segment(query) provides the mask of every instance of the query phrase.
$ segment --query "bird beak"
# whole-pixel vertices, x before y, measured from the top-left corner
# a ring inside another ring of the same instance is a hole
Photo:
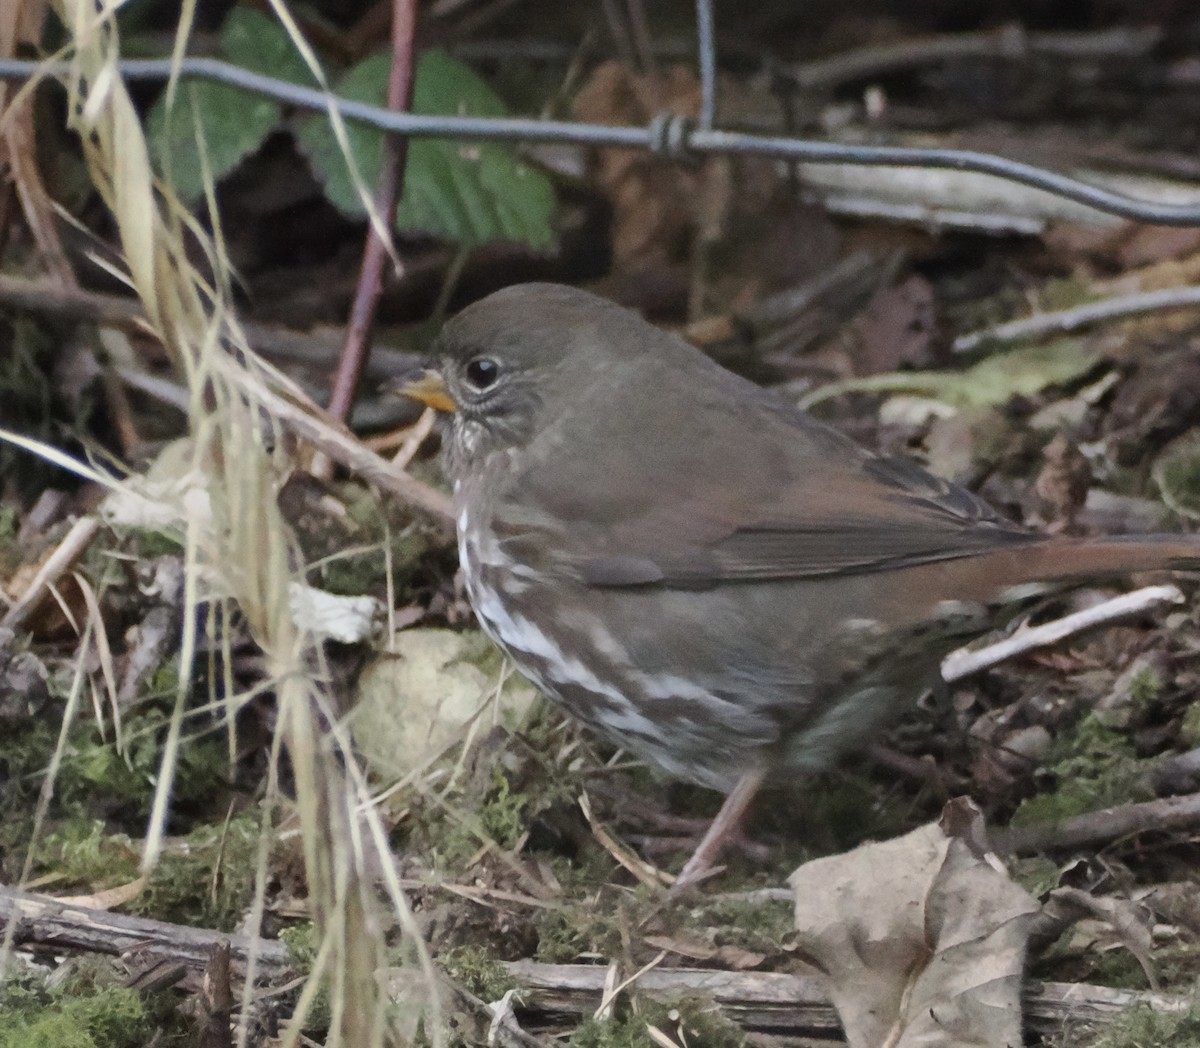
[[[452,413],[456,410],[456,406],[449,393],[442,375],[436,370],[426,369],[417,377],[401,383],[394,392],[420,402],[438,411]]]

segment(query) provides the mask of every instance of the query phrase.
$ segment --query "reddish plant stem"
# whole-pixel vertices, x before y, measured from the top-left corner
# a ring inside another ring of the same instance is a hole
[[[387,245],[369,224],[360,272],[345,339],[339,358],[328,410],[331,415],[344,422],[347,418],[370,350],[376,312],[383,285],[383,275],[388,255]],[[416,23],[416,0],[394,0],[392,28],[393,57],[387,93],[387,107],[395,111],[407,111],[411,104],[414,69],[414,46]],[[398,200],[402,191],[408,139],[397,135],[389,135],[385,140],[384,161],[376,197],[378,214],[390,229]]]

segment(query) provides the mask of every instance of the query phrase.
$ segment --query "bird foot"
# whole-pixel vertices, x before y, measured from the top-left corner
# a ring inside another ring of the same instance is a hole
[[[761,772],[755,771],[746,774],[740,779],[726,799],[700,843],[681,871],[670,890],[672,896],[677,897],[694,885],[714,873],[715,862],[731,839],[741,834],[746,812],[760,788],[764,777]]]

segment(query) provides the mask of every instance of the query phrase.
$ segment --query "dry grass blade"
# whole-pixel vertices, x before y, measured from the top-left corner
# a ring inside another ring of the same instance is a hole
[[[398,922],[423,964],[415,983],[430,982],[431,971],[394,874],[385,836],[326,694],[319,645],[292,622],[287,594],[303,566],[275,502],[289,464],[263,425],[272,395],[249,372],[260,371],[231,317],[226,294],[232,282],[218,223],[211,239],[155,176],[138,116],[117,69],[120,47],[113,4],[98,8],[81,0],[58,0],[55,8],[73,43],[71,74],[66,78],[73,126],[80,136],[89,174],[115,221],[128,280],[138,295],[151,331],[165,346],[187,384],[191,437],[185,468],[199,476],[212,507],[211,521],[188,513],[185,541],[185,616],[180,653],[179,684],[145,846],[145,864],[152,864],[161,846],[199,627],[198,604],[216,594],[236,603],[264,655],[274,685],[279,714],[275,754],[287,746],[302,831],[310,904],[322,938],[298,1012],[301,1016],[322,986],[328,987],[333,1017],[327,1044],[359,1047],[382,1044],[390,1018],[377,973],[387,964],[385,932]],[[413,1001],[435,1045],[444,1036],[431,991]],[[261,847],[255,916],[261,916],[267,850]],[[391,912],[380,906],[373,880],[383,870]],[[241,1014],[251,1015],[252,957]],[[282,4],[273,6],[292,31],[296,29]],[[197,249],[211,277],[204,276],[193,262]],[[300,1030],[294,1021],[284,1041],[296,1042]],[[223,348],[228,340],[237,348],[237,362]],[[180,34],[177,55],[187,41]]]

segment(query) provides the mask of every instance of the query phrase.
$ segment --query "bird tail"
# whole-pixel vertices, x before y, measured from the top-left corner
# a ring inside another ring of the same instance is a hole
[[[1159,570],[1182,571],[1200,570],[1200,535],[1164,534],[1151,534],[1082,539],[1067,539],[1048,543],[1041,548],[1043,578],[1064,580],[1093,578]]]
[[[915,597],[919,591],[941,600],[952,595],[955,599],[987,603],[1004,602],[1092,579],[1121,576],[1143,572],[1200,570],[1200,535],[1154,534],[1080,539],[1051,537],[960,559],[923,566],[921,580],[911,574],[907,584]],[[928,588],[918,588],[923,582]]]

